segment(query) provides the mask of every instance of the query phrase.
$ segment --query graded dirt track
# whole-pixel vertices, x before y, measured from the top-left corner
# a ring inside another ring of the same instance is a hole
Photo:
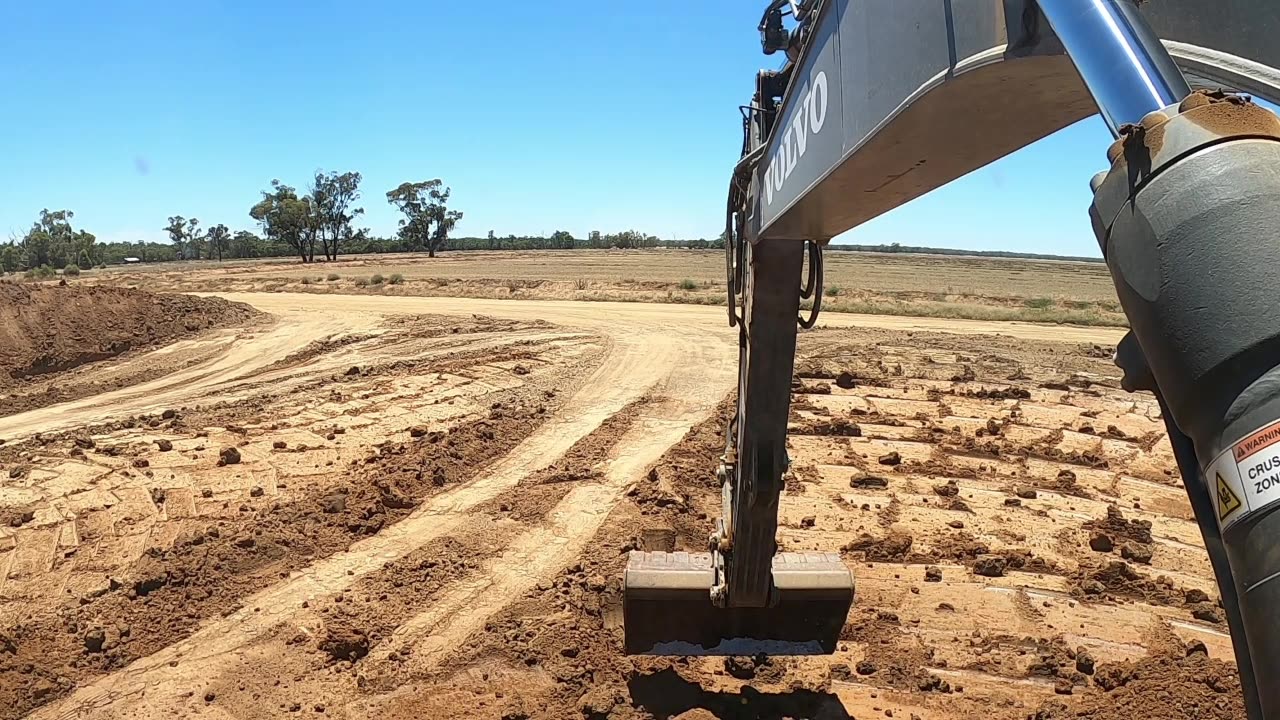
[[[275,323],[200,335],[208,354],[140,384],[0,419],[0,511],[8,520],[0,530],[0,717],[460,717],[471,718],[794,717],[1143,718],[1239,715],[1212,578],[1151,399],[1120,392],[1105,348],[1120,338],[1115,330],[826,314],[827,328],[802,337],[780,541],[785,550],[840,549],[857,578],[859,596],[836,657],[676,660],[621,657],[620,570],[627,548],[698,547],[717,511],[713,472],[736,370],[736,336],[717,307],[264,293],[225,295],[275,317]],[[166,348],[124,362],[162,366]],[[1090,548],[1104,534],[1113,548]]]

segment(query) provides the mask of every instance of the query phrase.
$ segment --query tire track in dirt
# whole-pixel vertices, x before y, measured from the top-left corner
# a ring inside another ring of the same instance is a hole
[[[689,426],[708,413],[731,384],[734,374],[729,338],[708,339],[695,332],[672,332],[668,326],[614,326],[601,366],[581,382],[581,388],[527,439],[487,469],[479,479],[430,499],[405,519],[352,546],[348,551],[331,556],[244,601],[244,608],[223,619],[212,621],[190,637],[77,689],[73,694],[32,714],[33,718],[80,716],[99,708],[109,716],[147,703],[147,689],[217,675],[234,662],[240,653],[294,615],[305,600],[340,593],[362,578],[438,538],[465,528],[467,513],[516,486],[523,479],[552,464],[575,443],[632,402],[651,393],[673,398],[664,404],[674,420],[658,424],[632,440],[639,458],[657,456]],[[600,495],[577,495],[571,507],[586,508],[620,494],[621,484]],[[627,477],[645,467],[639,460],[631,460],[618,469],[615,477]],[[573,522],[590,521],[591,514],[564,516]],[[565,556],[559,554],[545,561],[551,566]],[[594,521],[597,528],[607,510]]]
[[[119,396],[75,410],[69,425],[120,412],[119,405],[157,408],[245,377],[246,368],[265,368],[310,344],[368,324],[354,318],[417,313],[482,312],[520,320],[545,319],[605,336],[607,355],[601,368],[565,390],[572,397],[528,439],[485,470],[482,478],[434,497],[399,523],[247,599],[245,608],[225,618],[207,622],[198,633],[76,691],[73,695],[36,713],[32,717],[117,716],[133,712],[166,714],[156,688],[190,687],[194,679],[222,675],[260,647],[260,641],[293,617],[305,599],[333,595],[434,541],[469,529],[467,517],[553,463],[575,443],[636,399],[648,393],[671,399],[646,433],[635,427],[621,446],[632,449],[607,470],[603,484],[573,488],[548,515],[547,523],[529,530],[481,568],[485,583],[450,587],[401,631],[409,642],[421,638],[428,647],[420,656],[424,667],[435,667],[448,657],[451,645],[467,637],[510,602],[528,594],[539,579],[557,575],[577,554],[598,556],[589,543],[627,482],[676,439],[682,431],[707,414],[730,388],[735,375],[734,334],[723,327],[723,312],[715,309],[595,303],[514,302],[356,296],[303,297],[267,294],[237,297],[305,324],[314,312],[333,324],[297,337],[276,333],[272,348],[253,338],[267,359],[237,346],[211,368],[187,376],[193,387],[165,386],[161,399]],[[961,332],[1009,330],[1010,334],[1060,334],[1061,328],[949,322],[944,324]],[[827,322],[913,328],[936,321],[831,316]],[[430,639],[434,634],[453,639],[441,645]],[[1079,330],[1095,338],[1112,331]],[[57,424],[64,420],[51,414],[40,421]],[[457,609],[454,614],[433,610],[436,606]]]
[[[583,552],[628,487],[694,424],[694,419],[674,408],[648,407],[645,418],[621,439],[614,448],[601,483],[576,487],[549,513],[548,523],[514,539],[506,552],[486,565],[482,574],[442,595],[427,611],[403,624],[396,634],[398,642],[415,645],[413,671],[430,671],[500,609],[530,590],[541,581],[551,579]]]

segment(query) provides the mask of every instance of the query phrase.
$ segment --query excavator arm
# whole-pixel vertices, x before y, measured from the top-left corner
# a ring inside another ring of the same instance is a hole
[[[841,233],[1094,113],[1100,113],[1117,140],[1106,152],[1112,168],[1094,178],[1091,218],[1132,329],[1117,355],[1129,390],[1150,390],[1159,398],[1181,472],[1220,583],[1251,718],[1280,717],[1280,685],[1256,682],[1253,669],[1280,661],[1280,627],[1270,620],[1280,603],[1280,473],[1273,487],[1247,484],[1270,457],[1280,466],[1280,319],[1268,294],[1280,271],[1280,120],[1239,92],[1280,100],[1280,17],[1270,0],[1162,0],[1140,6],[1132,0],[806,0],[769,2],[759,27],[765,54],[785,53],[783,68],[758,74],[754,97],[744,109],[744,152],[732,175],[726,213],[729,320],[741,336],[738,404],[720,467],[724,509],[704,553],[632,553],[625,575],[624,626],[629,654],[832,653],[853,600],[853,578],[836,554],[776,554],[777,510],[787,463],[786,432],[797,328],[812,326],[821,305],[822,246]],[[812,300],[801,317],[801,298]]]

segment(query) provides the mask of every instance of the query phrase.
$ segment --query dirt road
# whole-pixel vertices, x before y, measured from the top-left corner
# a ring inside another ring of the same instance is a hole
[[[275,717],[300,712],[336,717],[629,718],[708,712],[720,717],[1024,717],[1039,708],[1055,719],[1054,691],[1081,709],[1126,685],[1127,718],[1145,717],[1137,680],[1103,689],[1073,668],[1118,663],[1199,640],[1213,658],[1229,658],[1229,639],[1214,612],[1211,574],[1176,480],[1152,402],[1119,392],[1104,348],[1120,339],[1114,330],[828,314],[828,328],[803,338],[780,544],[787,549],[841,549],[859,579],[859,600],[836,658],[758,661],[748,672],[716,661],[629,660],[618,655],[618,571],[626,550],[652,541],[696,548],[717,509],[711,471],[723,430],[721,405],[736,377],[736,334],[713,307],[263,293],[224,295],[275,316],[275,323],[191,339],[199,358],[148,382],[0,419],[1,510],[11,519],[0,528],[0,717]],[[1188,677],[1212,678],[1222,688],[1229,674],[1198,655],[1160,666],[1184,702],[1231,712],[1234,706]],[[152,368],[193,348],[172,346],[127,361]]]

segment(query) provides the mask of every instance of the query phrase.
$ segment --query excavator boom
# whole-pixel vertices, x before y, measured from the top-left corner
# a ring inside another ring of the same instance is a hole
[[[627,652],[660,654],[833,652],[853,600],[853,577],[837,555],[776,553],[778,508],[787,459],[786,435],[797,328],[813,327],[822,299],[822,248],[831,238],[1098,111],[1117,140],[1106,152],[1112,169],[1093,178],[1092,222],[1133,331],[1117,353],[1127,389],[1152,391],[1161,402],[1172,445],[1219,581],[1251,719],[1280,716],[1280,685],[1257,682],[1254,669],[1280,663],[1280,627],[1271,620],[1280,601],[1280,492],[1246,486],[1248,458],[1268,453],[1280,432],[1280,317],[1264,294],[1280,277],[1280,119],[1239,92],[1280,100],[1280,17],[1271,0],[1162,0],[1140,6],[1133,0],[940,0],[936,2],[877,2],[869,0],[770,1],[759,27],[766,54],[785,52],[784,67],[757,75],[755,96],[744,109],[743,156],[733,171],[726,214],[726,264],[730,323],[741,334],[738,403],[720,469],[725,508],[704,552],[631,554],[625,577],[624,621]]]

